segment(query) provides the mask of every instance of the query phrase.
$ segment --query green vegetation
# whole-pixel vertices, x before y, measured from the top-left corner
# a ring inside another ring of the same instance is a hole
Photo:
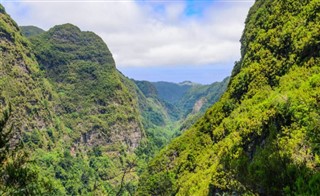
[[[53,85],[59,97],[58,105],[56,106],[56,110],[61,116],[66,126],[75,132],[70,138],[73,138],[75,143],[84,143],[90,145],[90,138],[94,138],[96,144],[99,139],[99,145],[103,145],[114,144],[118,142],[126,144],[133,148],[137,146],[142,133],[141,128],[138,109],[138,105],[135,94],[129,91],[129,89],[122,80],[123,78],[116,69],[113,58],[107,47],[100,37],[91,32],[82,32],[76,27],[70,24],[56,26],[47,32],[35,37],[31,38],[35,54],[46,76]]]
[[[320,195],[320,84],[320,13],[320,2],[316,0],[257,0],[249,13],[241,42],[241,60],[235,63],[231,78],[211,85],[202,85],[186,82],[178,84],[162,82],[132,81],[118,72],[108,46],[93,32],[83,32],[76,26],[69,24],[56,26],[46,32],[34,27],[21,27],[28,40],[22,34],[19,27],[5,12],[4,8],[0,6],[0,195]]]
[[[12,19],[5,13],[4,8],[0,6],[0,32],[1,72],[2,76],[0,82],[0,120],[0,134],[1,166],[0,193],[6,195],[132,195],[136,192],[139,176],[145,168],[148,161],[164,146],[174,137],[178,129],[178,121],[182,116],[182,111],[171,104],[159,98],[157,90],[153,84],[148,82],[133,82],[116,70],[114,60],[106,45],[98,36],[91,32],[82,32],[79,28],[69,24],[56,26],[46,32],[34,27],[18,27]],[[207,92],[201,91],[201,96],[205,96]],[[29,36],[29,41],[21,35]]]
[[[320,16],[318,12],[320,5],[318,0],[304,1],[257,0],[250,11],[246,22],[246,26],[242,39],[242,59],[235,65],[228,89],[219,102],[212,106],[200,120],[180,137],[175,139],[152,160],[143,174],[139,186],[138,195],[213,195],[217,194],[270,195],[320,195],[319,182],[319,164],[320,96],[320,90],[319,86],[320,74],[319,38]]]
[[[139,81],[135,81],[136,84],[145,97],[157,101],[160,108],[164,108],[162,110],[163,117],[159,117],[159,115],[153,114],[148,114],[145,116],[150,117],[154,116],[154,119],[151,119],[150,122],[156,121],[152,124],[159,125],[164,125],[165,121],[163,116],[167,116],[167,120],[175,122],[183,120],[194,114],[200,115],[204,113],[207,108],[217,101],[221,96],[227,87],[230,78],[226,78],[221,82],[216,82],[212,84],[208,85],[204,85],[188,82],[183,82],[178,84],[174,83],[166,82],[157,82]],[[154,111],[162,111],[158,109]],[[146,109],[142,109],[143,112]]]
[[[137,174],[131,171],[136,161],[134,150],[139,144],[143,134],[136,93],[130,85],[135,85],[116,70],[113,59],[107,47],[101,39],[92,32],[82,32],[76,27],[69,24],[57,26],[46,32],[30,37],[32,44],[22,36],[17,25],[5,12],[1,5],[0,20],[0,71],[2,76],[0,80],[0,119],[5,118],[1,133],[1,171],[0,194],[11,195],[112,195],[128,194],[133,191],[137,181]],[[9,105],[11,105],[10,116],[6,116]]]
[[[138,146],[143,134],[142,124],[140,122],[140,117],[136,92],[132,90],[132,82],[123,76],[116,70],[113,58],[107,47],[100,37],[91,32],[81,32],[79,28],[69,24],[54,27],[47,32],[31,37],[32,46],[41,68],[53,87],[56,96],[52,98],[55,103],[54,112],[59,114],[59,122],[66,132],[63,138],[64,142],[60,144],[64,151],[50,149],[50,153],[41,150],[34,156],[39,157],[38,163],[48,168],[55,167],[46,171],[48,176],[55,173],[55,178],[59,180],[68,195],[107,194],[122,194],[132,190],[127,189],[137,178],[136,174],[127,171],[125,157],[134,156],[134,149]],[[55,134],[49,130],[53,145],[57,145]],[[40,134],[32,134],[30,140],[39,141]],[[38,142],[32,142],[37,145],[33,148],[39,148],[42,144]]]
[[[25,146],[23,142],[26,138],[26,134],[41,133],[44,140],[50,140],[45,134],[46,129],[55,130],[53,120],[54,116],[51,112],[51,103],[48,99],[51,95],[47,89],[50,89],[50,85],[48,85],[47,80],[42,77],[37,63],[30,49],[28,40],[22,36],[16,23],[5,13],[4,8],[0,5],[0,71],[1,73],[0,84],[0,153],[1,151],[0,166],[1,175],[0,182],[0,195],[16,195],[55,194],[54,180],[48,176],[41,175],[37,166],[33,163],[33,159],[29,155],[31,150]]]
[[[155,82],[152,84],[156,87],[159,98],[171,104],[173,104],[177,103],[190,88],[194,85],[196,85],[196,84],[189,82],[182,83],[178,84],[169,82]]]
[[[146,131],[146,138],[142,140],[141,144],[137,151],[137,155],[142,158],[147,162],[151,158],[162,148],[170,142],[174,138],[181,134],[184,130],[188,128],[201,117],[207,108],[218,100],[226,88],[230,78],[226,78],[223,82],[216,82],[210,85],[202,85],[189,82],[185,82],[177,84],[168,82],[157,82],[153,83],[146,81],[134,81],[138,88],[139,101],[140,109],[143,119],[143,124]],[[174,96],[175,101],[171,102]],[[178,95],[175,94],[179,91]]]
[[[218,101],[222,95],[226,90],[229,83],[229,76],[222,81],[213,83],[209,85],[193,85],[181,98],[177,103],[177,107],[180,108],[181,114],[181,119],[179,122],[179,132],[186,130],[192,126],[205,112],[208,108]]]
[[[35,26],[21,26],[18,28],[20,28],[22,35],[28,38],[34,36],[38,35],[45,32],[44,30]]]

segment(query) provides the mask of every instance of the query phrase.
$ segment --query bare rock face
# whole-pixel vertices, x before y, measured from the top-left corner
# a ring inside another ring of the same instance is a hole
[[[204,97],[203,97],[199,99],[194,105],[192,113],[196,113],[200,111],[203,106],[207,101],[208,100]]]
[[[138,147],[140,141],[143,136],[142,135],[140,124],[138,124],[138,123],[134,121],[126,125],[126,127],[119,125],[113,125],[107,132],[105,131],[93,128],[93,129],[81,134],[81,137],[77,140],[75,144],[78,146],[81,145],[85,145],[90,147],[99,146],[111,146],[115,144],[125,145],[126,146],[131,150],[133,150]]]

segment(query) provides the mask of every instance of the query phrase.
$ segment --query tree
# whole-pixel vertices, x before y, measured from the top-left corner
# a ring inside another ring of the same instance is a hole
[[[39,180],[38,173],[31,169],[28,158],[28,154],[23,151],[23,147],[22,143],[12,144],[13,132],[13,123],[10,124],[9,120],[12,112],[11,105],[9,104],[8,108],[5,109],[0,120],[0,195],[35,195],[43,193],[44,191],[48,193],[54,190],[54,188],[51,183],[45,182]]]

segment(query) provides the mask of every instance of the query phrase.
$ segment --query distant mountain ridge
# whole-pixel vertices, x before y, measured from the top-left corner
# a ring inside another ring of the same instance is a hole
[[[179,99],[181,99],[184,94],[191,88],[191,85],[180,84],[169,82],[165,82],[161,81],[163,82],[153,82],[152,84],[156,87],[159,98],[171,104],[173,104],[177,103]]]
[[[201,85],[201,84],[190,81],[185,81],[177,83],[180,85],[191,85],[189,86],[197,85]]]
[[[211,105],[217,101],[220,97],[227,87],[229,80],[229,76],[222,81],[213,83],[209,85],[204,85],[196,83],[190,81],[186,81],[178,83],[168,82],[153,82],[149,85],[153,84],[155,88],[155,92],[160,99],[179,108],[183,117],[191,113],[197,101],[203,100],[201,106],[197,111],[201,110],[204,111]],[[205,103],[206,107],[201,108]]]
[[[210,196],[217,195],[320,195],[320,25],[320,0],[256,0],[249,12],[241,40],[241,58],[235,64],[230,78],[210,85],[200,85],[187,81],[182,83],[131,81],[117,70],[111,53],[101,38],[92,32],[84,32],[72,24],[58,25],[45,32],[35,28],[19,28],[0,3],[0,195],[125,195],[164,195]]]
[[[45,32],[44,30],[38,27],[34,26],[19,26],[20,29],[22,34],[26,37],[28,38],[34,36],[38,35]]]

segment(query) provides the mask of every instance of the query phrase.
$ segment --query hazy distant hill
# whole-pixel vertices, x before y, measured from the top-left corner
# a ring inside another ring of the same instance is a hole
[[[21,31],[21,32],[25,37],[29,37],[38,35],[45,32],[44,30],[38,27],[34,26],[21,26],[19,27]]]
[[[193,83],[183,83],[177,84],[179,83],[165,82],[153,82],[152,84],[156,87],[159,98],[167,102],[172,104],[176,104],[182,97],[193,85]]]

